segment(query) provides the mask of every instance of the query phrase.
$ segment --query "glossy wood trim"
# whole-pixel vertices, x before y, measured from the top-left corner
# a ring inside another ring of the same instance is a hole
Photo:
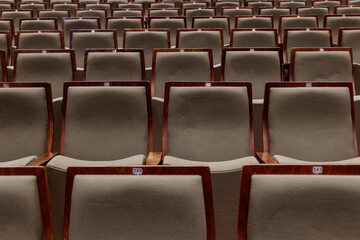
[[[247,89],[249,105],[249,113],[250,145],[250,155],[254,155],[254,135],[253,116],[252,93],[252,87],[250,82],[166,82],[165,85],[164,109],[163,114],[163,149],[163,156],[167,156],[168,122],[168,113],[170,97],[170,91],[171,87],[228,87],[246,87]]]
[[[74,81],[72,82],[65,82],[63,91],[62,114],[62,126],[61,137],[60,154],[63,155],[64,151],[65,128],[66,126],[66,108],[67,104],[68,92],[69,87],[103,87],[101,86],[108,87],[116,86],[127,87],[143,87],[145,88],[147,104],[148,125],[147,154],[153,150],[153,124],[152,113],[151,98],[150,81],[119,81],[87,82]]]
[[[328,18],[337,18],[341,17],[339,18],[354,17],[360,17],[360,14],[326,14],[325,16],[324,14],[324,19],[323,21],[324,27],[327,27],[328,22]]]
[[[73,77],[73,81],[77,81],[76,61],[75,58],[75,50],[71,49],[60,49],[42,50],[38,50],[35,49],[31,50],[15,50],[14,57],[14,65],[13,82],[16,82],[17,63],[17,58],[19,54],[34,53],[44,53],[42,54],[51,53],[68,53],[70,58],[71,58]]]
[[[100,29],[101,27],[100,18],[98,17],[63,17],[62,20],[62,28],[64,31],[65,27],[65,23],[69,21],[77,21],[96,20],[97,24],[97,28]]]
[[[10,39],[11,39],[9,51],[11,48],[11,46],[13,46],[15,42],[15,37],[16,33],[15,32],[14,23],[13,19],[9,18],[0,18],[0,22],[6,21],[4,22],[9,22],[11,31],[10,34]],[[8,64],[9,65],[11,64],[11,60],[7,60],[9,61]]]
[[[195,167],[189,166],[185,167],[163,166],[132,166],[127,167],[69,167],[67,173],[65,209],[64,230],[64,239],[67,240],[69,237],[69,229],[71,206],[71,197],[73,186],[74,179],[76,175],[82,175],[86,174],[97,175],[134,175],[133,168],[142,168],[142,175],[200,175],[202,178],[205,206],[206,219],[207,231],[207,240],[215,240],[215,226],[213,204],[211,181],[210,170],[208,167]]]
[[[280,47],[274,48],[236,48],[230,47],[232,48],[223,48],[222,53],[222,60],[220,77],[220,81],[226,81],[225,78],[226,57],[227,52],[231,52],[235,51],[240,52],[248,51],[246,52],[255,51],[271,51],[278,52],[280,65],[280,69],[279,69],[281,77],[281,81],[285,80],[284,79],[283,72],[283,55],[282,50]]]
[[[228,15],[224,15],[224,10],[229,9],[239,10],[242,9],[247,9],[251,10],[252,14],[248,16],[253,16],[254,14],[254,9],[251,7],[223,7],[221,12],[221,16],[226,16]]]
[[[256,155],[255,155],[257,159],[260,163],[273,164],[277,164],[278,162],[270,153],[266,152],[256,152]]]
[[[289,32],[298,31],[328,31],[329,33],[330,48],[331,47],[333,47],[332,30],[332,28],[287,28],[285,29],[284,30],[283,50],[283,58],[285,59],[284,62],[286,63],[290,63],[290,59],[287,59],[287,48],[288,34]]]
[[[146,160],[146,165],[161,165],[162,163],[162,152],[150,152],[148,155],[147,159]]]
[[[339,27],[338,40],[338,47],[345,47],[347,46],[342,46],[342,43],[343,31],[349,31],[353,30],[358,31],[360,30],[360,27],[341,27],[340,29]],[[359,7],[360,9],[360,6],[358,6]]]
[[[25,166],[27,167],[0,167],[0,176],[35,176],[37,180],[37,184],[39,197],[40,207],[42,222],[42,240],[53,240],[53,227],[51,213],[50,201],[48,184],[47,177],[47,172],[45,167],[31,167]]]
[[[140,49],[133,49],[127,48],[129,49],[85,49],[85,55],[83,79],[83,81],[86,81],[87,67],[88,54],[93,52],[104,53],[117,53],[134,52],[138,52],[140,56],[141,66],[141,71],[142,79],[140,80],[146,80],[145,64],[144,55],[144,50],[139,48]]]
[[[38,157],[27,165],[28,166],[43,166],[48,163],[51,159],[57,155],[58,155],[58,153],[54,153],[51,152],[47,153],[46,153]]]
[[[259,164],[257,165],[246,165],[243,167],[241,185],[239,208],[238,227],[238,240],[247,240],[248,217],[250,198],[251,180],[252,176],[256,174],[298,175],[360,175],[360,165],[325,165],[319,164],[313,165],[309,164],[305,165],[296,165],[274,164],[276,165],[268,164]],[[314,167],[321,168],[321,174],[315,171]]]
[[[254,28],[250,29],[242,28],[233,28],[235,29],[231,29],[230,34],[230,42],[229,47],[233,47],[233,44],[234,32],[242,32],[246,31],[251,32],[260,32],[265,31],[263,32],[270,31],[274,33],[275,43],[277,48],[278,44],[278,38],[277,29],[275,28]]]
[[[151,27],[151,23],[153,19],[168,20],[182,20],[184,23],[185,28],[187,27],[186,18],[187,17],[181,16],[171,16],[167,17],[161,16],[155,16],[153,17],[148,17],[148,21],[147,19],[148,25],[147,24],[148,28],[148,29],[152,29]]]
[[[123,48],[126,48],[126,37],[127,33],[134,32],[166,32],[167,36],[168,48],[172,47],[171,46],[170,39],[170,30],[168,29],[124,29],[123,32]]]
[[[8,31],[0,31],[0,35],[3,35],[4,34],[7,40],[7,42],[6,46],[8,54],[5,56],[4,54],[5,60],[6,58],[5,63],[6,65],[10,65],[11,63],[11,41],[10,32]],[[5,66],[5,72],[7,71]],[[2,46],[2,50],[4,47],[5,46]],[[3,61],[3,59],[0,60]],[[5,55],[5,50],[4,53]],[[5,79],[4,81],[6,82]],[[7,77],[7,74],[6,75]]]
[[[194,27],[195,20],[200,19],[206,19],[210,20],[217,19],[225,19],[226,23],[227,21],[227,27],[228,25],[227,29],[229,34],[230,34],[230,17],[228,16],[209,16],[211,17],[205,16],[196,16],[192,17],[192,28],[197,28],[199,27]]]
[[[72,48],[72,42],[74,33],[112,33],[113,36],[113,40],[114,48],[118,48],[117,37],[117,33],[115,29],[74,29],[70,30],[70,48]]]
[[[180,9],[178,8],[148,8],[148,16],[151,17],[152,17],[151,14],[152,11],[177,11],[177,16],[180,16],[181,14]],[[169,15],[168,17],[170,17]]]
[[[2,72],[2,76],[3,82],[7,82],[8,81],[7,66],[7,60],[5,55],[6,55],[4,50],[1,49],[0,52],[1,66]]]
[[[282,43],[282,31],[283,19],[290,18],[311,18],[315,17],[316,21],[316,25],[318,26],[318,16],[316,15],[310,15],[306,14],[308,15],[290,15],[284,16],[286,15],[279,16],[279,21],[278,32],[279,42]]]
[[[145,10],[143,9],[137,9],[133,8],[135,9],[126,8],[118,9],[120,8],[115,8],[112,10],[112,14],[111,15],[115,17],[114,14],[114,13],[118,11],[121,12],[132,11],[137,12],[137,11],[141,12],[141,16],[144,17],[145,17]],[[116,16],[119,17],[121,16]]]
[[[262,129],[263,127],[263,146],[264,152],[272,153],[270,148],[269,150],[269,143],[268,122],[269,100],[270,96],[270,92],[271,88],[287,88],[294,87],[292,88],[301,87],[345,87],[349,89],[351,110],[352,126],[353,130],[354,148],[355,152],[354,157],[358,157],[357,137],[356,134],[355,121],[354,104],[353,97],[354,93],[353,88],[353,84],[349,82],[284,82],[280,83],[272,82],[268,82],[265,86],[265,94],[263,108]]]
[[[270,18],[272,27],[270,28],[274,28],[273,20],[273,16],[269,15],[258,15],[248,16],[245,15],[241,16],[236,16],[235,19],[235,28],[238,28],[238,19],[247,18],[249,19],[254,18],[254,19],[261,18]]]
[[[153,51],[152,64],[152,68],[151,87],[151,96],[154,97],[155,97],[155,86],[156,78],[155,80],[156,72],[156,58],[158,53],[161,52],[208,52],[209,60],[209,67],[211,76],[210,77],[210,81],[213,82],[214,80],[213,58],[212,49],[200,48],[174,48],[173,48],[170,48],[166,49],[154,49]]]
[[[34,33],[38,34],[45,33],[58,33],[60,36],[60,41],[61,49],[65,49],[64,38],[64,34],[63,30],[20,30],[17,32],[16,39],[16,48],[19,49],[19,41],[20,35]]]
[[[185,29],[180,28],[182,29],[177,29],[176,46],[176,48],[179,48],[179,44],[180,34],[183,32],[199,32],[214,31],[216,32],[217,30],[220,34],[221,40],[222,49],[224,46],[223,33],[222,29],[218,28],[189,28]]]

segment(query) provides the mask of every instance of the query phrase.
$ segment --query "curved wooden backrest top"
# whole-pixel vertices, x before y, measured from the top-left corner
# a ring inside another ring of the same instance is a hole
[[[249,125],[250,133],[250,154],[253,155],[254,153],[254,136],[253,119],[252,96],[252,88],[250,82],[227,82],[221,81],[223,82],[166,82],[165,85],[164,109],[163,114],[163,152],[163,156],[167,155],[168,123],[168,114],[170,95],[170,91],[171,87],[246,87],[247,89],[249,104],[249,121],[250,127]]]
[[[148,141],[147,146],[148,153],[152,151],[153,147],[153,124],[152,115],[151,98],[150,81],[121,81],[99,82],[86,82],[74,81],[72,82],[65,82],[64,85],[63,93],[62,116],[62,126],[61,139],[60,154],[63,154],[64,150],[64,144],[66,121],[66,110],[68,91],[69,87],[110,87],[114,86],[114,87],[118,86],[125,87],[144,87],[146,92],[147,111],[148,119]]]

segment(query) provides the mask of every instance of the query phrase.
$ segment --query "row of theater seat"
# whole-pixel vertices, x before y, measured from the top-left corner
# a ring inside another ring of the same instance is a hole
[[[8,144],[1,150],[3,165],[35,165],[46,164],[50,191],[55,238],[61,239],[65,200],[65,185],[67,168],[73,166],[91,166],[98,165],[115,166],[148,164],[209,166],[211,174],[216,232],[217,239],[235,239],[237,234],[241,172],[243,164],[260,162],[273,163],[306,163],[319,164],[328,163],[355,164],[359,162],[356,136],[352,83],[267,83],[264,102],[264,152],[254,157],[254,138],[253,107],[251,95],[251,84],[242,82],[167,82],[166,87],[164,105],[164,117],[163,150],[162,154],[152,152],[153,121],[152,116],[150,83],[145,81],[135,82],[67,82],[64,87],[62,135],[60,155],[52,152],[53,132],[53,114],[50,85],[46,83],[1,83],[0,93],[1,115],[1,138]],[[44,153],[40,158],[34,157]],[[91,194],[98,191],[90,190]]]

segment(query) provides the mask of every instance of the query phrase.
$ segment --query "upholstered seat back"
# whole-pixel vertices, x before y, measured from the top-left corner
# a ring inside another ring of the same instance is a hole
[[[250,29],[257,28],[273,28],[273,20],[272,16],[237,16],[235,19],[235,28],[252,28]]]
[[[113,82],[112,84],[118,86],[108,86],[104,85],[88,83],[88,86],[69,86],[67,90],[66,109],[65,130],[62,137],[63,145],[62,150],[62,154],[69,157],[86,160],[102,161],[111,160],[116,160],[139,154],[147,155],[151,148],[148,149],[148,130],[152,125],[148,119],[151,114],[151,109],[148,109],[147,103],[150,98],[150,87],[147,82],[133,83]],[[123,86],[128,83],[131,86]]]
[[[64,48],[64,40],[63,33],[60,31],[44,31],[46,32],[40,31],[18,31],[18,35],[17,48],[20,49],[60,49]]]
[[[291,9],[287,7],[277,7],[271,8],[273,7],[269,7],[267,8],[260,8],[259,11],[260,11],[259,15],[268,15],[273,16],[273,20],[274,28],[278,29],[279,16],[284,15],[290,15],[291,13]]]
[[[327,7],[313,6],[309,7],[311,6],[307,7],[298,7],[297,10],[297,15],[314,15],[318,16],[318,25],[319,27],[323,27],[324,26],[323,24],[324,16],[327,14],[329,14],[329,8]]]
[[[338,39],[338,36],[339,28],[352,27],[360,27],[360,15],[326,15],[324,21],[324,27],[328,27],[332,28],[332,32],[333,38],[334,43],[337,43]]]
[[[249,16],[253,15],[253,8],[247,7],[223,7],[222,11],[222,15],[227,16],[229,16],[230,20],[230,27],[231,29],[235,28],[235,20],[236,16]]]
[[[305,7],[307,5],[306,1],[288,1],[284,0],[286,1],[279,1],[278,3],[280,7],[290,7],[291,9],[291,13],[287,15],[293,14],[291,15],[296,15],[296,8],[299,7]]]
[[[144,21],[142,17],[110,17],[108,18],[107,19],[107,29],[115,29],[117,33],[118,47],[122,46],[123,42],[123,30],[127,28],[135,29],[139,29],[144,28]]]
[[[259,15],[259,8],[268,7],[272,7],[274,6],[274,2],[270,1],[248,1],[247,4],[248,7],[253,7],[254,9],[254,13],[255,15]]]
[[[151,17],[166,17],[175,16],[179,16],[180,10],[181,9],[175,8],[150,8],[148,11],[148,16]]]
[[[38,16],[41,17],[55,17],[57,20],[58,26],[58,30],[61,30],[62,28],[62,18],[65,17],[70,17],[70,11],[65,9],[63,10],[58,10],[50,9],[52,10],[47,9],[46,10],[42,10],[38,11]]]
[[[220,16],[221,14],[222,16],[222,9],[225,7],[236,7],[234,8],[239,7],[241,7],[241,2],[239,1],[214,1],[214,5],[216,9],[216,15]]]
[[[351,47],[352,49],[353,59],[354,63],[360,63],[360,41],[358,41],[360,36],[360,28],[342,28],[339,33],[340,37],[339,36],[340,39],[338,43],[340,47]]]
[[[185,9],[184,15],[186,18],[186,23],[188,28],[191,28],[192,24],[192,18],[196,16],[214,16],[216,15],[216,11],[215,8],[187,8],[189,9]]]
[[[339,0],[322,1],[315,0],[314,2],[313,0],[313,6],[322,6],[329,7],[330,13],[331,14],[335,13],[334,12],[334,10],[333,12],[335,6],[339,6],[341,5],[341,1]]]
[[[284,37],[284,32],[286,28],[317,28],[318,26],[317,17],[316,15],[310,16],[312,15],[296,16],[290,15],[292,16],[280,16],[279,21],[279,28],[280,40],[283,41]]]
[[[176,43],[177,29],[184,28],[186,27],[186,24],[185,17],[151,17],[153,18],[149,18],[149,28],[154,29],[161,29],[166,28],[170,30],[171,45],[175,47]]]
[[[220,17],[193,17],[193,28],[205,29],[208,28],[212,29],[217,28],[221,28],[223,33],[224,45],[228,45],[229,43],[230,28],[230,24],[229,17],[225,17],[224,16]]]
[[[233,29],[231,33],[231,37],[230,42],[231,47],[240,47],[238,48],[251,47],[253,48],[258,47],[277,47],[277,31],[274,29]]]
[[[358,6],[335,6],[334,9],[334,13],[337,14],[360,14],[360,7]]]
[[[311,87],[305,87],[305,84],[299,83],[304,87],[285,87],[270,87],[265,90],[270,92],[265,99],[265,108],[268,107],[267,118],[268,151],[274,155],[281,155],[294,158],[305,161],[322,162],[337,161],[355,157],[356,153],[354,141],[353,126],[353,109],[350,89],[351,83],[345,83],[337,87],[326,87],[327,83],[323,83],[320,88],[318,84]],[[315,84],[308,83],[308,86]]]
[[[1,12],[1,18],[6,18],[13,19],[15,31],[18,31],[19,29],[19,23],[20,19],[25,18],[32,18],[32,11],[30,10],[5,10]]]
[[[105,23],[107,14],[105,9],[83,9],[81,10],[76,10],[76,17],[98,17],[100,20],[101,24],[101,28],[105,29]]]
[[[76,29],[99,29],[101,28],[100,23],[100,19],[98,18],[63,18],[62,23],[62,28],[64,32],[65,46],[68,47],[70,46],[70,34],[71,30]]]
[[[57,30],[57,19],[55,18],[30,18],[28,19],[20,19],[19,26],[19,30]]]

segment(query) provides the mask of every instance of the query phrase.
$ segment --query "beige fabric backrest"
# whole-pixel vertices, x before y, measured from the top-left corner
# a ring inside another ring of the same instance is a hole
[[[324,27],[328,27],[332,28],[333,41],[335,45],[336,44],[338,40],[338,34],[339,28],[344,27],[360,27],[360,15],[326,15],[324,21]]]
[[[139,29],[144,28],[144,21],[142,17],[109,17],[111,18],[107,18],[107,29],[115,29],[117,33],[118,46],[122,46],[123,42],[123,30],[127,28],[135,29]]]
[[[318,26],[317,20],[317,16],[313,15],[313,16],[308,15],[304,16],[298,16],[280,16],[279,23],[279,29],[278,31],[280,35],[280,40],[283,41],[284,35],[284,30],[287,28],[317,28]]]
[[[106,16],[111,16],[111,12],[112,6],[111,8],[111,3],[102,3],[99,2],[95,3],[85,3],[85,7],[86,9],[90,9],[94,10],[95,9],[105,9],[106,11]]]
[[[80,7],[78,3],[74,3],[68,2],[70,3],[54,3],[52,7],[53,9],[58,10],[69,10],[70,12],[70,17],[75,17],[75,13],[76,9],[78,9]]]
[[[235,28],[235,20],[236,16],[249,16],[253,15],[253,9],[251,8],[245,8],[247,7],[240,8],[234,7],[236,8],[223,8],[222,11],[222,15],[225,16],[229,16],[230,18],[230,25],[231,29]]]
[[[104,29],[105,27],[106,18],[107,14],[106,15],[106,10],[102,9],[86,9],[82,10],[78,9],[80,10],[76,10],[76,17],[98,17],[100,18],[101,28]]]
[[[15,31],[18,31],[19,29],[19,22],[21,18],[32,18],[32,11],[30,10],[16,10],[18,11],[12,10],[5,10],[1,12],[1,18],[9,18],[13,19]]]
[[[48,125],[48,111],[46,91],[44,87],[0,87],[0,108],[3,116],[0,119],[0,130],[1,134],[0,140],[5,143],[1,150],[1,161],[8,161],[13,160],[27,156],[39,156],[47,152]]]
[[[170,48],[170,35],[169,30],[142,30],[136,31],[130,30],[124,30],[124,43],[123,48],[143,48],[145,56],[145,67],[152,67],[152,57],[153,49],[158,48]]]
[[[322,6],[329,7],[329,13],[332,14],[335,12],[333,11],[335,6],[339,6],[341,5],[341,1],[336,1],[338,0],[333,1],[329,0],[331,1],[327,0],[329,1],[313,1],[313,6]]]
[[[217,64],[221,63],[221,53],[223,45],[222,29],[196,29],[191,31],[183,31],[179,30],[177,40],[177,48],[211,48],[213,52],[213,64]]]
[[[124,86],[91,86],[71,86],[67,88],[66,103],[66,108],[65,131],[62,136],[64,144],[62,153],[66,156],[79,159],[83,159],[97,161],[117,160],[139,154],[147,155],[148,151],[148,119],[151,114],[147,105],[150,98],[150,89],[145,88],[146,81],[139,86]]]
[[[360,14],[360,7],[358,6],[353,6],[349,5],[351,6],[339,6],[334,8],[334,13],[337,14]]]
[[[181,50],[174,52],[173,51],[169,52],[156,52],[154,57],[153,76],[153,85],[155,82],[155,92],[154,96],[164,98],[165,82],[170,81],[212,81],[213,74],[212,71],[212,56],[210,48],[208,51],[191,51]]]
[[[252,83],[252,87],[253,99],[264,99],[265,82],[278,82],[282,81],[282,62],[280,48],[259,48],[252,51],[248,49],[223,49],[223,63],[222,67],[223,79],[225,81],[246,81]]]
[[[235,28],[252,28],[250,29],[257,28],[273,28],[273,21],[272,16],[241,16],[235,18]]]
[[[305,161],[322,162],[326,162],[346,159],[355,157],[352,115],[352,104],[351,95],[349,87],[313,87],[274,87],[270,88],[268,103],[268,126],[269,152],[275,155],[283,155]]]
[[[278,29],[279,16],[284,15],[290,15],[291,13],[291,9],[289,8],[283,8],[276,7],[272,8],[260,8],[260,12],[259,15],[269,15],[273,16],[273,22],[274,28]]]
[[[113,12],[113,17],[135,17],[133,16],[139,17],[143,17],[144,15],[144,10],[142,9],[114,9]]]
[[[167,17],[174,16],[179,16],[179,14],[180,10],[177,8],[171,8],[153,9],[153,8],[148,10],[148,16],[151,17],[159,17],[163,16]]]
[[[338,48],[338,49],[329,50],[319,49],[315,51],[309,51],[298,49],[293,49],[292,52],[291,67],[290,80],[299,82],[314,81],[338,81],[353,82],[353,71],[351,49],[342,49]]]
[[[70,11],[68,10],[55,10],[53,9],[49,11],[48,9],[46,10],[44,10],[38,11],[38,16],[41,17],[49,18],[50,17],[55,17],[57,19],[58,27],[59,30],[62,29],[62,18],[65,17],[70,17]]]
[[[175,46],[176,44],[177,29],[184,28],[186,28],[186,21],[184,17],[176,17],[156,18],[151,17],[149,21],[149,28],[152,29],[161,29],[166,28],[170,30],[170,34],[171,46]]]
[[[279,6],[284,7],[290,7],[291,9],[291,15],[296,15],[296,8],[299,7],[304,7],[306,6],[306,2],[302,1],[280,1],[278,2]],[[288,15],[290,15],[289,13]]]
[[[225,46],[229,44],[230,27],[229,22],[230,24],[229,17],[219,16],[221,17],[193,17],[193,20],[192,27],[195,28],[205,29],[210,28],[210,29],[217,28],[221,28],[223,33],[223,38]]]
[[[14,26],[13,19],[10,19],[0,18],[0,30],[3,31],[9,31],[10,35],[10,39],[12,40],[15,35],[15,31]]]
[[[9,239],[26,240],[24,239],[34,240],[43,239],[41,209],[40,205],[38,185],[36,176],[2,176],[0,178],[0,203],[1,207],[0,222],[3,222],[0,233],[0,238],[5,239]],[[21,150],[21,145],[17,147]],[[8,142],[9,139],[5,140]],[[31,142],[31,137],[29,139]]]
[[[60,49],[65,48],[61,45],[63,45],[64,41],[62,33],[60,31],[48,32],[36,31],[38,32],[28,31],[24,32],[20,31],[18,33],[17,49]]]
[[[10,35],[8,31],[0,31],[0,49],[5,51],[6,60],[8,59],[10,51],[11,42]],[[7,66],[7,63],[6,64]]]
[[[33,18],[31,19],[20,19],[19,26],[19,30],[57,30],[57,19],[55,18]]]
[[[327,14],[329,14],[329,8],[327,7],[316,7],[313,6],[309,7],[299,7],[297,10],[297,15],[314,15],[318,16],[318,25],[319,27],[323,27],[324,25],[324,16]]]
[[[185,9],[184,15],[186,18],[186,20],[187,28],[191,28],[192,24],[192,21],[193,17],[198,16],[214,16],[216,15],[216,11],[215,8],[188,8],[190,9]]]
[[[231,33],[231,37],[230,44],[231,47],[277,47],[277,33],[276,29],[249,29],[248,31],[242,30],[244,29],[240,30],[233,29]]]
[[[208,4],[204,2],[182,2],[181,5],[181,15],[185,15],[185,9],[189,9],[204,8],[208,7]]]
[[[65,46],[68,47],[70,46],[70,34],[71,30],[76,29],[99,29],[101,28],[100,23],[100,19],[98,18],[63,18],[62,28],[64,32]]]
[[[168,107],[167,122],[167,155],[197,161],[204,161],[209,162],[230,160],[250,155],[250,133],[249,110],[249,100],[246,86],[230,87],[206,87],[204,82],[204,87],[171,87],[169,94],[169,103]]]
[[[284,38],[284,44],[286,52],[286,58],[288,63],[290,61],[291,53],[291,49],[295,47],[320,47],[324,48],[328,47],[332,47],[331,31],[324,29],[305,29],[301,30],[285,29]]]
[[[176,3],[174,2],[151,2],[149,6],[149,8],[159,8],[157,9],[162,8],[162,9],[165,8],[176,8]]]
[[[62,97],[63,93],[63,82],[76,80],[75,60],[74,51],[72,50],[21,50],[15,52],[14,80],[17,82],[50,82],[52,86],[53,97],[55,98]]]
[[[135,80],[139,81],[141,80],[145,80],[143,75],[145,74],[144,59],[144,55],[143,50],[137,49],[139,50],[131,50],[127,51],[113,50],[109,51],[103,50],[85,50],[85,61],[84,80],[89,81],[102,81]]]
[[[112,49],[117,48],[116,30],[71,30],[70,37],[70,48],[75,49],[76,63],[77,67],[83,67],[84,65],[85,49],[97,48],[101,49]]]
[[[259,15],[259,8],[266,7],[273,7],[274,5],[275,4],[271,1],[251,1],[247,2],[247,4],[248,7],[253,7],[254,9],[254,13],[255,15]]]
[[[218,15],[218,16],[222,15],[222,8],[225,7],[241,7],[241,1],[216,1],[215,0],[214,5],[216,9],[216,15]]]
[[[38,10],[42,9],[46,9],[47,7],[46,3],[22,3],[20,2],[18,6],[18,9],[28,9],[32,10],[33,14],[34,17],[38,17]]]
[[[360,4],[360,1],[358,0],[348,0],[347,3],[347,5],[356,5],[356,6]]]
[[[296,240],[301,239],[310,239],[316,236],[316,239],[357,239],[360,234],[356,219],[360,210],[356,200],[360,195],[360,190],[359,186],[360,180],[359,176],[339,175],[273,175],[257,174],[252,176],[251,180],[248,223],[247,234],[247,239],[252,240],[256,239],[281,240],[292,239]]]
[[[342,47],[350,47],[352,48],[353,58],[354,63],[360,63],[360,44],[359,40],[360,36],[360,28],[352,28],[354,29],[348,28],[342,28],[344,29],[340,29],[340,36],[339,45]]]

